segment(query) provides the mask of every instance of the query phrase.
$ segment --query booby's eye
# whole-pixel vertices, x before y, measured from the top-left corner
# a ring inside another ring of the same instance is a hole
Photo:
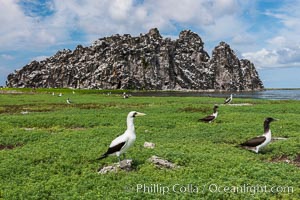
[[[133,117],[135,117],[137,113],[136,111],[133,115]]]

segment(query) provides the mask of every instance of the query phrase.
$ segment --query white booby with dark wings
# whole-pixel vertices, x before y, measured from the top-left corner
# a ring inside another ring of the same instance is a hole
[[[233,94],[231,94],[230,97],[227,97],[224,102],[224,104],[228,104],[231,103],[231,102],[233,98]]]
[[[124,91],[123,96],[124,99],[129,98],[129,95],[125,92]]]
[[[69,98],[65,101],[67,101],[67,104],[71,104],[72,102]]]
[[[214,113],[210,115],[203,118],[199,119],[199,121],[207,122],[210,123],[217,118],[218,114],[218,110],[217,112],[218,107],[216,104],[213,109],[214,112],[212,112]]]
[[[102,156],[97,159],[99,160],[105,158],[110,155],[116,155],[118,158],[120,163],[120,155],[125,152],[128,148],[132,146],[136,138],[135,131],[134,122],[134,118],[138,116],[142,116],[146,115],[146,114],[134,111],[130,111],[127,117],[127,129],[124,133],[113,140],[110,145],[108,149]]]
[[[249,140],[239,145],[242,147],[246,149],[251,150],[257,153],[258,153],[260,149],[267,145],[267,144],[271,142],[271,135],[270,124],[272,121],[276,121],[279,119],[276,119],[268,117],[268,118],[265,119],[264,124],[264,134],[261,136],[256,137]]]

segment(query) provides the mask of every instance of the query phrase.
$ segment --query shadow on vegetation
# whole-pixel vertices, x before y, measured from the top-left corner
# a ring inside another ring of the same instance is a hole
[[[5,144],[0,144],[0,150],[11,150],[17,147],[24,146],[21,144],[14,144],[16,145],[9,144],[3,145]]]
[[[0,107],[0,114],[27,114],[31,112],[48,112],[60,110],[68,108],[74,108],[90,110],[91,109],[101,109],[109,107],[143,107],[149,105],[147,104],[135,104],[137,103],[131,104],[125,104],[125,105],[111,102],[113,103],[99,104],[94,103],[82,104],[71,104],[71,105],[60,103],[62,104],[39,104],[41,105],[36,104],[32,104],[14,105],[4,105]]]
[[[194,112],[207,113],[212,110],[212,108],[206,107],[194,108],[196,107],[187,107],[178,109],[180,112]]]
[[[289,156],[285,155],[281,155],[278,157],[273,158],[271,161],[272,162],[283,162],[288,164],[292,164],[298,167],[300,167],[300,154],[298,154],[295,159],[290,159]]]

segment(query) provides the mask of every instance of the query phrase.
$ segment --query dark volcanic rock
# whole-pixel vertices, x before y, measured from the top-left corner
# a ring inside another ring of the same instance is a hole
[[[117,34],[110,37],[106,37],[96,40],[91,47],[84,47],[79,44],[74,51],[68,50],[59,51],[55,55],[40,62],[34,61],[30,63],[14,73],[8,75],[7,87],[61,87],[84,88],[115,89],[137,89],[160,90],[205,90],[209,89],[224,90],[259,90],[264,87],[253,64],[247,60],[239,60],[228,44],[221,42],[213,51],[211,59],[204,49],[204,44],[200,37],[195,33],[186,30],[181,32],[178,39],[174,41],[168,38],[162,38],[158,30],[154,28],[144,35],[142,34],[138,37],[133,37],[128,34],[121,36]]]
[[[220,44],[214,49],[212,53],[212,57],[210,60],[210,65],[209,67],[213,73],[214,78],[212,80],[212,88],[219,90],[230,90],[234,91],[245,90],[253,90],[262,89],[263,85],[253,64],[248,60],[243,59],[239,60],[232,49],[231,49],[229,45],[224,42],[220,42]]]

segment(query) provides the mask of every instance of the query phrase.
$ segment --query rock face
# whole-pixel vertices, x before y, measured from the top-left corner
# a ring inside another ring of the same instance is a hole
[[[168,38],[163,38],[155,27],[146,34],[142,34],[138,37],[133,37],[128,34],[121,36],[117,34],[110,37],[106,37],[96,40],[90,47],[85,47],[78,45],[74,51],[68,50],[59,51],[53,56],[39,62],[34,61],[25,66],[21,69],[13,73],[8,75],[7,87],[40,87],[44,88],[53,87],[60,87],[110,89],[184,90],[209,90],[207,89],[236,91],[243,90],[258,90],[263,89],[263,85],[253,64],[247,60],[239,60],[228,44],[222,42],[212,51],[212,59],[204,49],[204,44],[202,40],[197,34],[187,30],[181,32],[178,40],[172,40]]]

